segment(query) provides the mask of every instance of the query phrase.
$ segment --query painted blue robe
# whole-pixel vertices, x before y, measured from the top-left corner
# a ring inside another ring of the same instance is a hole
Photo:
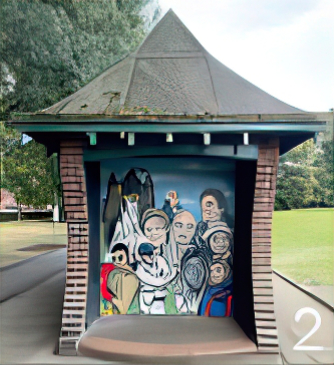
[[[214,296],[220,294],[226,294],[221,297],[217,297],[212,301],[209,316],[225,316],[227,301],[228,296],[232,294],[232,290],[233,286],[232,281],[233,281],[231,276],[227,280],[216,286],[212,286],[208,285],[203,296],[199,309],[198,314],[203,316],[205,315],[205,311],[210,300]]]

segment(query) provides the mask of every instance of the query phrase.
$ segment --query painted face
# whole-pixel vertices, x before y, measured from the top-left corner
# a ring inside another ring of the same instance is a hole
[[[220,221],[221,219],[222,214],[224,210],[223,209],[219,209],[217,200],[212,196],[205,196],[202,200],[201,205],[202,213],[202,217],[203,221]]]
[[[148,264],[151,265],[152,265],[153,261],[153,255],[146,255],[146,254],[142,256],[143,261]]]
[[[123,267],[124,266],[127,264],[127,256],[125,251],[123,250],[118,250],[111,254],[112,263],[117,266]]]
[[[154,216],[156,217],[152,217],[147,220],[144,226],[144,233],[145,235],[155,247],[159,247],[162,244],[166,244],[167,238],[168,227],[166,225],[166,221],[161,217],[160,217]]]
[[[210,268],[210,284],[213,285],[217,285],[223,282],[227,275],[226,271],[224,267],[221,263],[214,263]]]
[[[184,245],[188,245],[193,237],[195,233],[196,226],[196,222],[193,216],[190,212],[185,211],[175,216],[175,217],[172,224],[172,226],[175,242],[176,240],[177,244]]]
[[[139,254],[144,262],[150,265],[151,267],[154,259],[154,255],[155,248],[153,244],[146,242],[147,243],[143,242],[145,243],[140,244],[138,251]]]
[[[226,233],[219,231],[210,236],[209,240],[209,244],[212,251],[217,254],[222,254],[228,251],[230,244],[230,237]]]

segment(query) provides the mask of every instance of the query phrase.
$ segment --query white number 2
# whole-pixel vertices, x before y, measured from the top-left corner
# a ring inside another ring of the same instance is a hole
[[[299,351],[320,351],[324,350],[324,346],[302,346],[303,343],[309,338],[320,328],[321,324],[321,317],[319,313],[314,309],[309,307],[305,307],[298,310],[295,315],[295,322],[299,322],[301,318],[304,314],[308,313],[312,314],[315,318],[316,320],[315,324],[309,333],[304,336],[294,347],[293,349]]]

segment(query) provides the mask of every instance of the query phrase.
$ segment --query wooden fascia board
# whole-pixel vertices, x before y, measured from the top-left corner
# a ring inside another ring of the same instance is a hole
[[[290,122],[294,123],[305,122],[312,122],[321,121],[322,118],[313,113],[276,114],[237,114],[215,115],[190,115],[178,114],[168,115],[164,114],[156,115],[151,114],[133,115],[96,115],[88,115],[82,114],[78,115],[68,114],[59,114],[55,115],[51,114],[31,113],[22,113],[16,116],[17,120],[12,123],[37,122],[44,122],[48,123],[52,122],[75,123],[144,123],[188,123],[192,124],[199,123],[246,123],[263,122],[267,123],[276,122]]]
[[[14,121],[10,123],[23,133],[36,132],[106,132],[110,132],[157,133],[266,133],[270,134],[283,132],[298,133],[310,133],[325,132],[327,123],[314,121],[301,123],[283,122],[249,123],[216,123],[177,123],[173,124],[169,123],[118,123],[84,122],[77,122],[51,121],[48,122]]]

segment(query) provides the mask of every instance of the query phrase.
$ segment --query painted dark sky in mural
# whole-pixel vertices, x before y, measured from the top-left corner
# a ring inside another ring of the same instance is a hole
[[[107,182],[111,172],[115,173],[118,180],[123,179],[129,169],[136,167],[140,167],[149,171],[153,180],[155,196],[155,204],[157,208],[162,207],[167,193],[171,190],[177,191],[182,207],[192,213],[197,221],[200,221],[201,216],[199,198],[201,194],[205,189],[210,188],[221,190],[224,194],[228,203],[229,214],[234,217],[234,161],[229,162],[216,158],[170,158],[127,158],[120,160],[109,160],[101,163],[102,198],[106,197],[107,187]]]

